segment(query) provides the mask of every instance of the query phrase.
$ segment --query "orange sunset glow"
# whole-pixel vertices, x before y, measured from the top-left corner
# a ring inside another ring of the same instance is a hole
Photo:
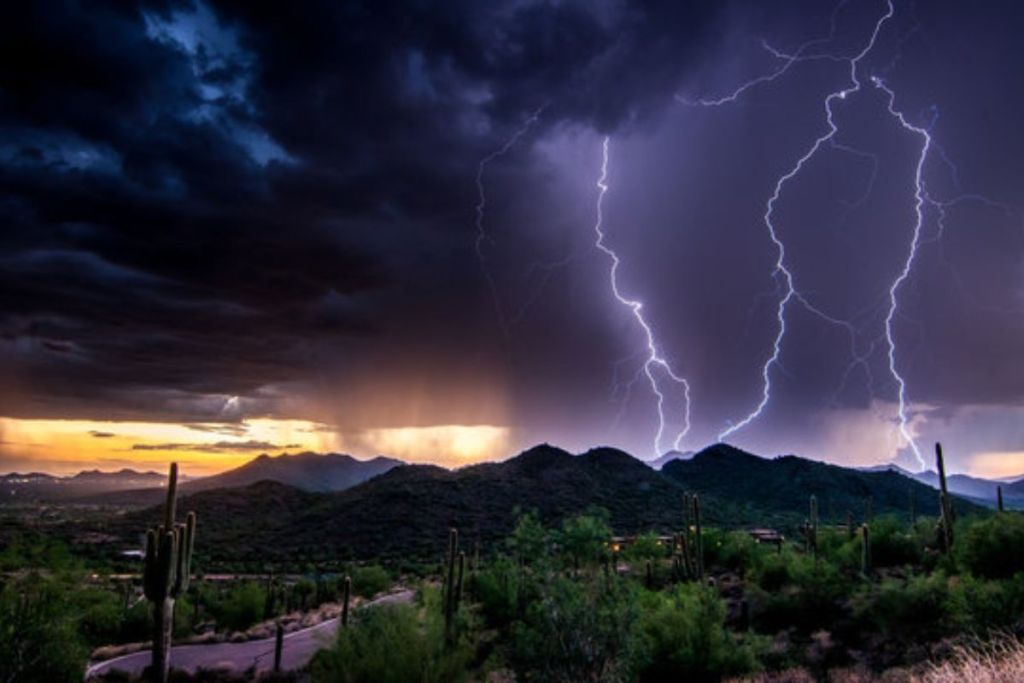
[[[44,469],[60,473],[73,473],[83,469],[117,469],[125,467],[161,470],[171,461],[178,461],[191,476],[208,475],[238,466],[262,453],[283,453],[344,451],[360,457],[370,457],[382,454],[413,462],[431,462],[448,466],[457,466],[505,456],[509,429],[490,425],[450,425],[370,429],[343,433],[323,423],[294,419],[254,418],[235,423],[165,423],[159,422],[0,418],[0,431],[3,435],[3,453],[18,465],[7,470]]]

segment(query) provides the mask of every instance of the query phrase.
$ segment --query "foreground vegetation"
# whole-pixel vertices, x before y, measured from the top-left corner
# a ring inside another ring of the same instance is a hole
[[[759,543],[744,532],[704,531],[706,581],[681,580],[669,546],[651,534],[638,538],[613,559],[611,535],[600,514],[571,519],[560,529],[545,529],[533,515],[524,515],[503,552],[489,559],[467,577],[468,599],[460,609],[455,637],[446,637],[434,592],[426,589],[418,605],[381,608],[341,634],[336,646],[318,656],[313,669],[313,681],[418,681],[484,680],[487,673],[501,672],[519,681],[711,681],[761,672],[799,669],[818,679],[830,670],[853,667],[874,672],[923,664],[969,634],[982,638],[1020,628],[1024,601],[1024,527],[1024,517],[1006,514],[960,521],[954,530],[960,539],[952,556],[940,553],[933,519],[922,519],[911,529],[894,518],[882,517],[871,523],[871,565],[863,566],[863,537],[843,529],[819,529],[816,554],[806,543],[787,543],[780,549]],[[393,656],[395,652],[416,653],[407,660]]]
[[[870,566],[864,566],[863,536],[844,527],[817,529],[815,549],[802,537],[776,546],[756,542],[747,532],[702,529],[705,579],[695,580],[678,560],[679,548],[649,533],[618,549],[604,515],[597,509],[550,529],[533,514],[523,514],[510,538],[490,552],[466,552],[462,601],[445,625],[445,601],[447,564],[403,579],[420,585],[415,603],[363,611],[312,664],[313,681],[482,681],[492,672],[520,681],[614,681],[705,680],[800,668],[817,677],[832,669],[857,666],[876,672],[940,658],[967,634],[981,638],[1021,631],[1024,612],[1024,516],[1008,513],[958,520],[952,553],[942,553],[934,518],[920,519],[913,527],[894,517],[878,517],[870,523]],[[91,572],[61,544],[15,542],[0,553],[0,681],[79,681],[91,650],[99,645],[148,639],[151,615],[138,586]],[[173,630],[178,640],[199,632],[240,631],[262,620],[337,599],[341,576],[316,574],[306,577],[269,576],[259,580],[195,581],[178,600]],[[386,589],[396,577],[393,569],[351,564],[354,592],[368,596]]]
[[[596,507],[551,526],[535,510],[520,514],[508,538],[481,551],[479,534],[468,552],[452,528],[441,565],[391,567],[350,563],[343,574],[326,573],[318,563],[307,576],[223,577],[208,582],[192,563],[197,518],[191,511],[182,525],[176,522],[176,467],[171,468],[162,525],[149,528],[141,578],[90,571],[60,543],[41,537],[7,543],[0,556],[0,681],[81,681],[85,661],[96,646],[135,640],[152,651],[151,681],[166,682],[171,641],[202,635],[204,641],[266,638],[274,624],[276,663],[281,661],[285,613],[306,613],[343,595],[336,643],[318,653],[305,673],[316,682],[589,681],[643,683],[668,680],[713,681],[748,676],[826,679],[832,671],[879,672],[918,667],[930,676],[980,662],[1011,668],[1024,620],[1024,516],[1007,512],[959,518],[946,488],[940,452],[939,518],[873,514],[869,497],[862,524],[820,525],[818,498],[809,495],[807,519],[791,541],[768,529],[755,532],[708,527],[699,496],[684,494],[678,533],[659,537],[653,530],[627,538],[614,538],[609,511]],[[403,584],[418,586],[413,603],[394,601],[349,615],[350,595],[372,596],[391,586],[398,573]],[[226,673],[202,672],[194,680],[253,680],[255,671]]]

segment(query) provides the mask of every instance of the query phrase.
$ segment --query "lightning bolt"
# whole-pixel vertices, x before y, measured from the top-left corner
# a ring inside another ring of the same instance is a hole
[[[484,276],[487,282],[493,301],[499,325],[503,335],[508,338],[509,322],[503,308],[496,281],[488,266],[484,248],[485,243],[493,242],[485,227],[485,211],[487,202],[484,181],[484,176],[487,166],[496,159],[508,153],[517,143],[537,122],[544,109],[543,105],[532,113],[524,122],[502,145],[480,160],[478,164],[475,180],[478,198],[475,208],[476,216],[475,225],[476,229],[475,250]]]
[[[898,291],[909,277],[916,257],[924,220],[924,206],[929,200],[923,178],[923,171],[933,139],[927,129],[910,124],[902,112],[895,110],[895,94],[879,77],[872,77],[873,84],[887,94],[887,111],[898,120],[902,127],[922,138],[922,146],[915,168],[914,180],[915,190],[915,219],[910,246],[901,270],[889,289],[889,307],[885,322],[885,334],[888,345],[888,361],[890,372],[897,383],[899,432],[910,446],[921,468],[925,469],[925,463],[921,453],[909,429],[906,400],[906,382],[897,368],[896,353],[896,343],[893,330],[893,324],[898,308]]]
[[[824,145],[832,143],[839,129],[834,119],[834,104],[862,90],[862,85],[858,75],[859,62],[873,49],[882,26],[895,13],[891,2],[887,2],[887,11],[877,20],[867,43],[857,54],[848,59],[850,74],[850,85],[827,95],[824,104],[827,131],[816,139],[807,151],[800,157],[792,168],[777,180],[772,193],[767,202],[763,220],[777,252],[777,257],[771,276],[781,283],[783,293],[776,310],[778,331],[773,341],[772,353],[762,367],[762,397],[754,409],[742,419],[729,426],[718,435],[718,440],[723,441],[733,434],[749,425],[761,415],[771,398],[771,370],[780,363],[783,342],[786,332],[786,313],[789,305],[794,299],[815,315],[829,323],[846,327],[852,336],[855,332],[850,323],[828,315],[814,305],[797,289],[793,273],[787,266],[785,245],[779,236],[773,221],[775,207],[787,183],[797,176]],[[821,55],[803,56],[805,48],[801,48],[794,56],[784,56],[787,60],[782,68],[776,70],[767,80],[774,80],[783,74],[793,64],[804,59],[821,58]],[[754,81],[741,86],[729,96],[711,102],[715,105],[732,101],[758,82]],[[901,416],[901,429],[906,435],[907,431]],[[899,382],[901,387],[906,386],[900,377]]]
[[[673,448],[679,449],[682,440],[690,430],[690,387],[687,380],[675,373],[668,361],[659,351],[652,328],[643,314],[644,305],[641,301],[624,295],[619,288],[618,273],[621,262],[616,252],[605,243],[603,208],[603,200],[609,188],[607,181],[608,173],[610,138],[605,136],[602,143],[602,159],[600,175],[596,183],[598,194],[596,205],[596,219],[594,227],[596,238],[595,246],[609,258],[611,264],[609,273],[610,287],[613,295],[618,302],[630,310],[635,320],[643,333],[646,344],[646,356],[641,369],[657,402],[658,427],[654,437],[654,454],[659,457],[662,453],[661,444],[665,430],[665,394],[656,375],[656,370],[667,376],[669,380],[682,388],[684,397],[684,421],[682,429],[678,432],[673,441]]]

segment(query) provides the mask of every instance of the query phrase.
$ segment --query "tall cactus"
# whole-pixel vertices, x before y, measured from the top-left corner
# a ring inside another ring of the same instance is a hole
[[[343,581],[342,612],[341,619],[341,623],[343,627],[347,626],[349,621],[349,613],[352,581],[350,576],[346,575]]]
[[[684,493],[683,519],[684,523],[684,531],[679,537],[681,560],[681,566],[688,578],[703,579],[704,575],[704,555],[700,503],[698,494]]]
[[[940,511],[939,532],[942,549],[947,554],[951,552],[953,543],[953,527],[955,520],[951,496],[948,491],[941,443],[936,443],[936,462],[940,486]]]
[[[194,512],[188,513],[186,524],[179,524],[175,521],[178,467],[176,463],[172,463],[170,468],[163,524],[147,530],[143,580],[145,597],[153,604],[153,639],[151,673],[156,683],[166,683],[169,672],[171,641],[175,600],[188,589],[195,537],[196,517]]]
[[[818,552],[818,534],[819,518],[818,501],[816,496],[812,494],[810,497],[810,518],[807,533],[808,548],[813,555],[817,560]]]
[[[698,579],[703,580],[705,573],[705,555],[703,541],[701,515],[701,509],[699,496],[694,494],[694,514],[696,541],[697,567]]]
[[[445,628],[447,638],[451,640],[454,636],[454,618],[458,608],[458,599],[456,595],[457,590],[461,591],[461,587],[457,583],[456,573],[459,572],[460,558],[458,535],[457,529],[451,528],[449,535],[448,553],[446,559],[446,573],[443,592]]]
[[[274,656],[273,671],[278,674],[281,670],[281,665],[283,646],[284,629],[281,621],[278,619],[276,623]]]
[[[861,527],[862,535],[861,571],[864,576],[870,576],[872,569],[870,531],[869,525],[865,524]]]

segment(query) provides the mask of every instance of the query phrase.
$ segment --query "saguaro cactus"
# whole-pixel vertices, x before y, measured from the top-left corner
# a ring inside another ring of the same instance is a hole
[[[942,448],[940,443],[936,443],[936,462],[940,485],[940,508],[939,535],[943,551],[948,554],[952,550],[953,540],[953,527],[955,519],[951,497],[948,492]]]
[[[341,621],[342,626],[347,626],[349,619],[349,609],[351,594],[351,588],[352,584],[350,576],[345,575],[343,583],[343,597]]]
[[[865,524],[861,527],[862,535],[862,545],[861,568],[862,574],[866,576],[870,576],[871,570],[871,556],[870,533],[869,525]]]
[[[143,578],[145,596],[153,605],[153,619],[152,678],[159,683],[166,683],[169,671],[171,641],[175,600],[188,589],[196,528],[196,516],[194,512],[188,513],[186,524],[177,524],[175,520],[176,508],[176,495],[178,468],[176,463],[171,463],[169,474],[167,496],[164,512],[164,524],[147,530]]]
[[[704,579],[704,551],[702,533],[701,512],[699,496],[694,493],[693,500],[693,514],[695,539],[696,569],[698,581]]]
[[[443,595],[444,601],[444,614],[446,635],[450,640],[454,635],[454,617],[458,608],[457,590],[462,590],[458,587],[456,574],[459,570],[460,558],[457,529],[451,528],[449,535],[448,553],[446,559],[446,572]]]
[[[704,559],[702,529],[699,496],[695,494],[685,493],[683,511],[684,530],[679,537],[681,560],[681,567],[688,578],[702,579],[704,575]]]
[[[283,645],[284,629],[280,619],[276,623],[275,644],[274,657],[273,672],[281,672],[281,664]]]
[[[817,558],[818,552],[818,502],[816,496],[812,494],[810,498],[810,518],[807,533],[808,548],[815,558]]]

